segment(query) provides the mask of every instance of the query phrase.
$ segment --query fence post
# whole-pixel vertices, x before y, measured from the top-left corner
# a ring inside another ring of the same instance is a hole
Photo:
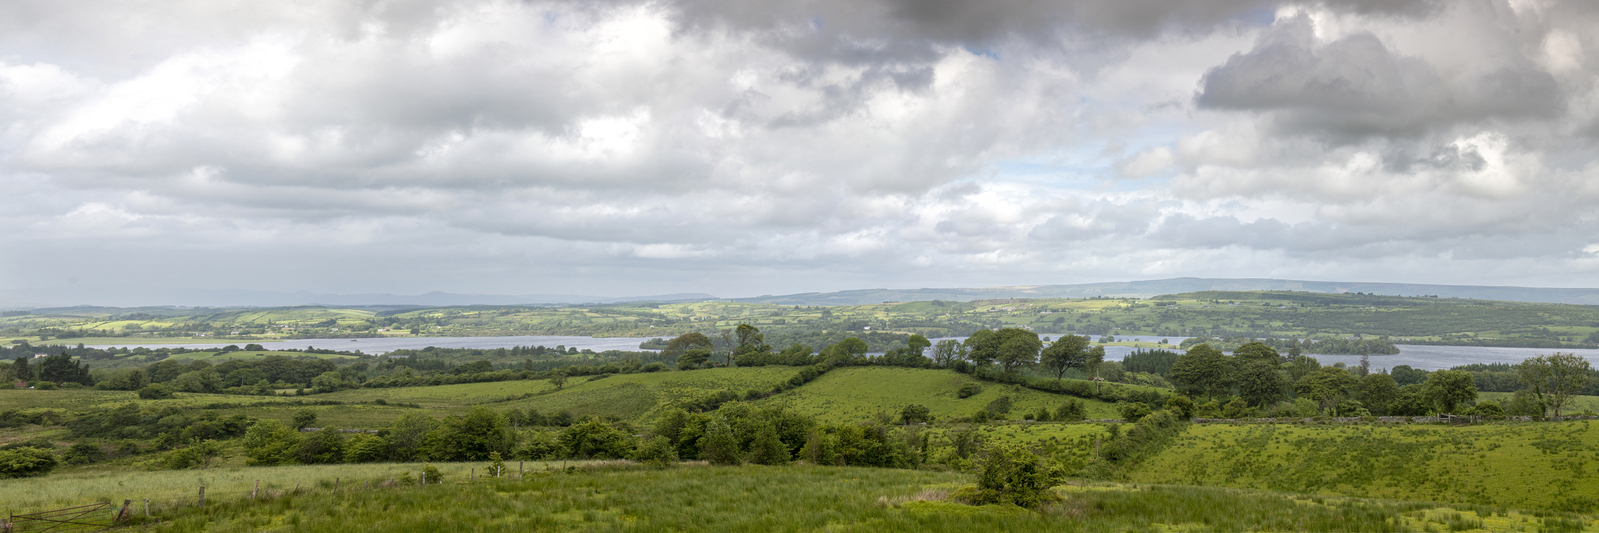
[[[475,481],[475,467],[470,469],[469,470],[469,482]]]
[[[149,499],[144,499],[144,513],[147,519],[150,517],[149,506]]]
[[[340,478],[336,477],[335,482],[333,487],[333,491],[337,493],[339,486]]]
[[[426,477],[426,473],[425,471],[421,473],[421,485],[425,486],[427,484]]]
[[[199,496],[198,503],[200,508],[203,509],[205,502],[205,488],[203,485],[199,487]]]
[[[123,505],[113,522],[115,524],[122,524],[128,517],[129,508],[131,504],[131,499],[125,499]]]
[[[252,491],[252,500],[256,499],[259,491],[259,487],[260,483],[259,479],[255,481],[254,488]]]
[[[294,494],[298,494],[300,486],[300,482],[297,482],[294,489]]]
[[[519,461],[519,470],[518,479],[522,479],[524,476],[524,471],[525,461]]]

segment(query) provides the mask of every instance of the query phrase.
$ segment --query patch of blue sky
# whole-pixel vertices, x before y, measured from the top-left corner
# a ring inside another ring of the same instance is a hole
[[[997,61],[1001,59],[1001,57],[998,51],[991,49],[983,48],[979,48],[968,45],[962,47],[968,52],[975,55],[988,57]]]

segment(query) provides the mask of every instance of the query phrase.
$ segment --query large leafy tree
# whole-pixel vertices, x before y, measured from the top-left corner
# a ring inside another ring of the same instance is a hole
[[[967,360],[980,369],[991,364],[997,359],[1000,345],[1004,342],[994,330],[983,329],[975,332],[966,339],[965,344]]]
[[[1371,373],[1360,379],[1358,399],[1375,415],[1380,416],[1388,415],[1392,411],[1391,407],[1400,397],[1400,389],[1390,375],[1381,373]]]
[[[996,358],[1004,372],[1008,374],[1037,362],[1042,343],[1038,335],[1030,331],[1013,328],[1007,328],[998,331],[1002,339]]]
[[[1230,393],[1232,382],[1232,362],[1228,356],[1206,344],[1201,344],[1191,348],[1183,355],[1178,357],[1167,377],[1177,386],[1180,392],[1191,397],[1214,397]]]
[[[1264,406],[1281,401],[1286,398],[1286,389],[1289,384],[1284,373],[1274,359],[1253,358],[1240,361],[1235,380],[1238,390],[1239,396],[1251,405]]]
[[[1592,378],[1593,370],[1589,363],[1583,358],[1571,353],[1557,352],[1551,355],[1528,358],[1519,366],[1521,383],[1536,396],[1539,402],[1551,408],[1554,416],[1560,416],[1561,411],[1573,395],[1582,390]]]
[[[1357,379],[1345,369],[1334,367],[1323,367],[1301,379],[1295,386],[1297,395],[1317,402],[1320,409],[1324,412],[1337,406],[1340,402],[1349,397],[1358,385]]]
[[[1065,371],[1073,368],[1086,369],[1089,347],[1091,343],[1086,336],[1067,335],[1059,338],[1042,351],[1041,358],[1041,364],[1057,375],[1057,381],[1062,380]]]
[[[1458,405],[1475,400],[1478,392],[1471,374],[1464,371],[1440,370],[1431,373],[1424,385],[1424,390],[1431,401],[1444,413],[1453,413]]]

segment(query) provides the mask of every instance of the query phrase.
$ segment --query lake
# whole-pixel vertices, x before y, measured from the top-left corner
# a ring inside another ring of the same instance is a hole
[[[351,351],[359,350],[368,354],[379,354],[400,349],[419,349],[427,347],[492,349],[519,346],[545,346],[551,348],[561,345],[600,352],[608,350],[640,351],[639,345],[648,338],[564,336],[506,336],[502,337],[407,337],[352,339],[304,339],[275,342],[259,342],[270,349],[311,348]],[[1373,370],[1405,365],[1424,370],[1435,370],[1476,363],[1518,363],[1530,357],[1552,353],[1555,349],[1447,346],[1397,345],[1402,353],[1394,355],[1371,355],[1370,359]],[[1342,362],[1348,365],[1358,365],[1360,355],[1335,355],[1315,354],[1314,358],[1324,365]],[[244,341],[206,344],[129,344],[151,348],[165,347],[218,348],[231,344],[243,346]],[[1119,341],[1157,342],[1162,339],[1174,347],[1187,337],[1160,337],[1116,336]],[[1106,346],[1106,359],[1119,361],[1136,349],[1122,346]],[[1562,352],[1572,352],[1599,364],[1599,349],[1561,349]],[[930,339],[935,343],[945,339],[964,340],[964,337]],[[121,345],[97,345],[101,347]]]

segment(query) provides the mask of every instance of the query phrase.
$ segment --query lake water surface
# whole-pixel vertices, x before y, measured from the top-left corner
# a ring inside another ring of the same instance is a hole
[[[260,343],[271,349],[304,348],[329,349],[379,354],[399,349],[419,349],[427,347],[492,349],[519,346],[545,346],[551,348],[561,345],[600,352],[607,350],[640,351],[639,345],[647,338],[564,336],[504,336],[500,337],[408,337],[353,339],[304,339]],[[1407,345],[1397,345],[1402,353],[1391,355],[1371,355],[1370,359],[1373,369],[1383,369],[1403,365],[1425,370],[1447,369],[1454,366],[1478,363],[1518,363],[1530,357],[1552,353],[1556,349]],[[1323,366],[1341,362],[1349,365],[1358,365],[1360,355],[1313,355]],[[131,344],[126,346],[161,347],[218,348],[231,344],[243,346],[244,342],[234,342],[207,344]],[[1174,347],[1187,337],[1158,337],[1116,336],[1117,340],[1130,341],[1157,342],[1162,339]],[[1122,346],[1106,346],[1106,359],[1119,361],[1136,349]],[[1562,352],[1572,352],[1599,364],[1599,349],[1561,349]],[[946,338],[930,339],[935,343]],[[964,336],[947,339],[964,340]],[[123,345],[99,345],[99,347]]]

